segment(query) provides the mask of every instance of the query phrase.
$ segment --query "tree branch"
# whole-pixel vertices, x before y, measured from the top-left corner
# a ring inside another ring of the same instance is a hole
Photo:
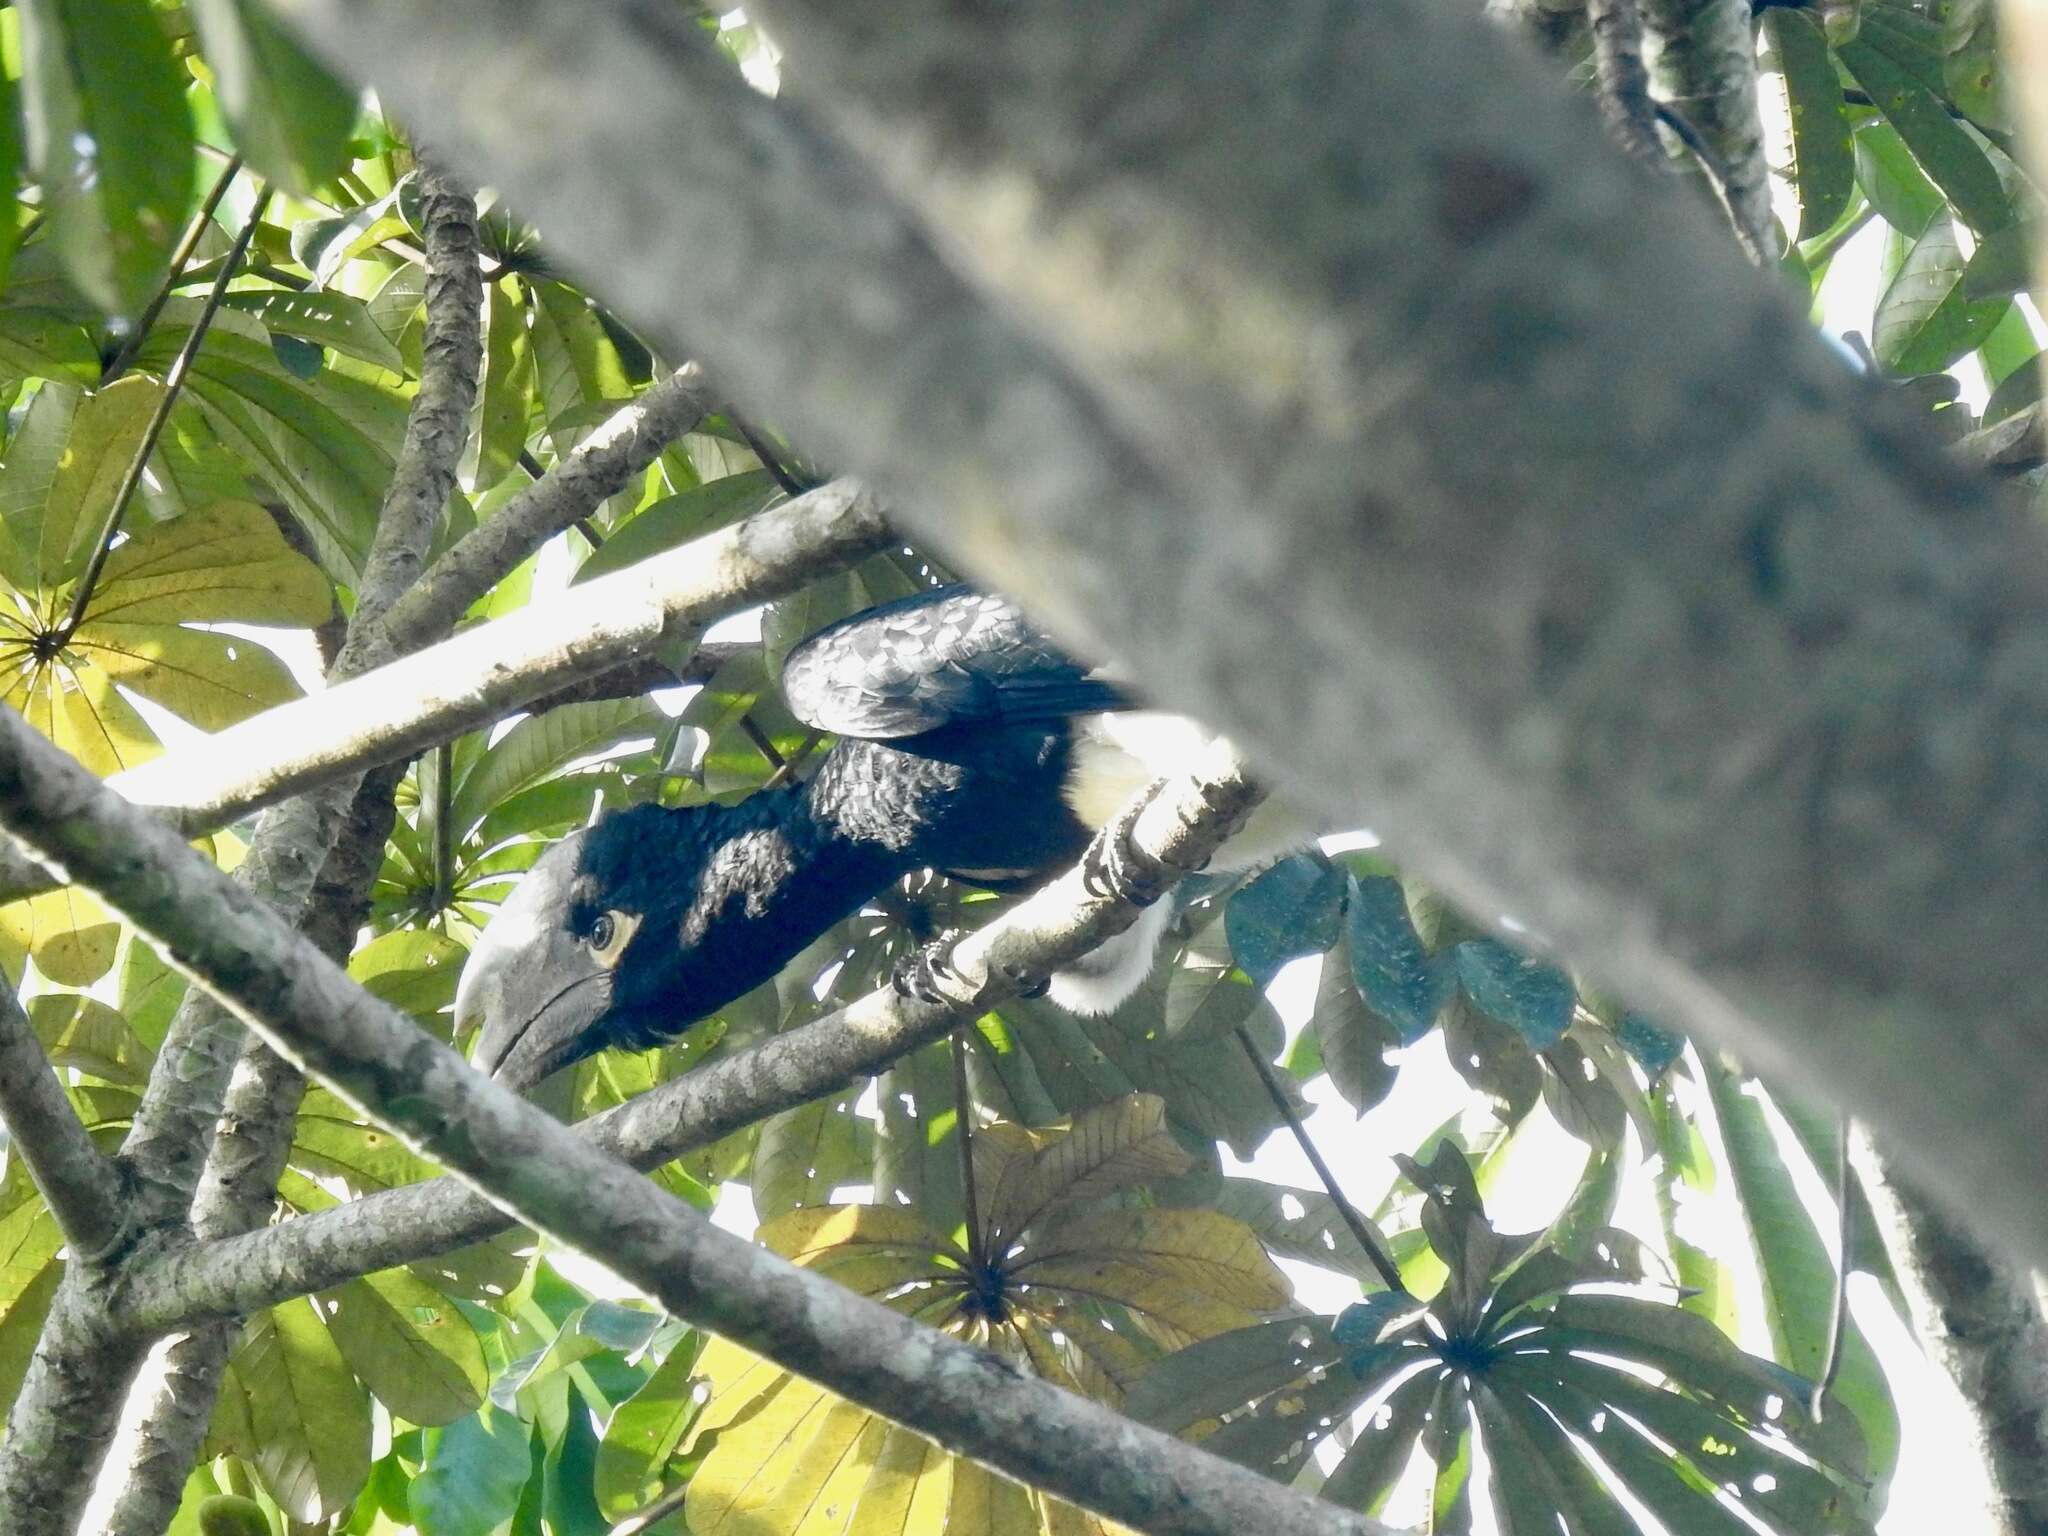
[[[1994,1497],[1985,1536],[2036,1536],[2048,1527],[2048,1327],[2029,1275],[2005,1265],[1921,1195],[1858,1124],[1853,1125],[1850,1153],[1911,1312],[1914,1331],[1933,1361],[1949,1376],[1973,1410],[1963,1420]]]
[[[124,1296],[135,1327],[165,1331],[225,1312],[247,1311],[487,1238],[513,1225],[503,1212],[452,1177],[371,1195],[258,1232],[148,1258],[130,1269]],[[703,1065],[575,1127],[604,1153],[645,1172],[778,1112],[838,1093],[975,1017],[975,1005],[934,1007],[885,986],[833,1014]],[[1090,892],[1077,869],[1000,914],[956,951],[952,965],[972,978],[979,953],[987,970],[1014,978],[1047,975],[1086,953],[1135,919],[1137,909]],[[1227,764],[1206,764],[1149,801],[1133,831],[1134,845],[1172,871],[1187,872],[1251,804]]]
[[[97,891],[206,987],[217,989],[268,1041],[416,1147],[473,1182],[515,1216],[601,1260],[680,1315],[1028,1484],[1146,1531],[1231,1536],[1253,1527],[1282,1536],[1386,1532],[1381,1524],[1318,1502],[1021,1372],[993,1354],[958,1342],[711,1225],[702,1213],[608,1158],[555,1118],[473,1071],[453,1052],[350,981],[345,972],[161,825],[120,800],[20,721],[0,715],[0,820]],[[1008,974],[1016,946],[978,934],[962,941],[952,958],[977,1003],[1024,978]],[[1245,806],[1256,799],[1233,756],[1203,789],[1223,806]],[[1062,892],[1105,922],[1135,916],[1113,898],[1085,894]],[[1082,885],[1078,871],[1055,886]]]
[[[132,1234],[130,1207],[115,1164],[98,1149],[75,1114],[27,1018],[10,989],[0,986],[0,1113],[11,1139],[11,1149],[21,1156],[57,1222],[75,1262],[97,1265],[116,1253]]]
[[[1947,461],[1897,405],[1869,392],[1682,195],[1627,168],[1537,59],[1464,7],[1391,0],[1361,9],[1282,0],[1254,11],[1178,0],[1125,8],[766,4],[791,55],[783,99],[761,98],[660,0],[600,0],[569,10],[466,0],[396,14],[366,0],[274,0],[313,45],[501,187],[647,336],[690,356],[826,459],[880,473],[902,515],[956,565],[1000,584],[1083,653],[1118,656],[1152,697],[1228,730],[1299,803],[1379,830],[1403,865],[1472,912],[1515,915],[1611,991],[1887,1128],[1988,1236],[2048,1262],[2048,1210],[2030,1189],[2048,1072],[2018,1021],[2048,1017],[2048,973],[2029,963],[2048,915],[2048,760],[2027,723],[2048,716],[2048,563],[2038,534]],[[889,185],[818,126],[818,113],[871,154]],[[521,103],[546,96],[555,131],[535,135]],[[692,219],[707,199],[749,209],[746,219]]]
[[[629,668],[653,681],[690,680],[697,669],[672,653],[714,617],[792,589],[815,574],[871,552],[891,536],[874,502],[849,481],[838,481],[737,525],[530,606],[366,674],[266,712],[108,781],[132,801],[168,808],[166,820],[190,836],[216,829],[248,811],[486,726],[543,695],[568,696],[613,668]],[[0,898],[11,899],[57,882],[19,849],[0,856]]]
[[[470,607],[542,544],[603,503],[713,409],[697,366],[689,363],[624,406],[580,443],[548,476],[525,488],[438,559],[433,570],[395,605],[384,623],[386,639],[400,653],[451,629]]]
[[[1770,267],[1778,257],[1778,239],[1770,195],[1770,179],[1758,103],[1758,74],[1749,0],[1640,0],[1647,44],[1646,59],[1655,93],[1698,133],[1712,154],[1705,167],[1743,249],[1759,266]]]

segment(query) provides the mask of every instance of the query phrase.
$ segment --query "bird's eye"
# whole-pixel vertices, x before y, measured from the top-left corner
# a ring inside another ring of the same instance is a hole
[[[637,929],[640,920],[637,915],[617,910],[608,910],[601,913],[592,921],[584,940],[597,959],[607,964],[615,963]]]

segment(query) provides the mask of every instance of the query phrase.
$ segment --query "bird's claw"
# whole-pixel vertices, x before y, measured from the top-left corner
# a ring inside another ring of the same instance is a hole
[[[961,935],[954,931],[897,959],[891,971],[891,985],[898,995],[928,1004],[941,1005],[956,1002],[964,979],[952,964],[952,953]]]
[[[1143,806],[1142,802],[1124,810],[1102,830],[1083,856],[1081,869],[1084,888],[1092,897],[1120,899],[1141,907],[1155,903],[1171,883],[1175,872],[1136,845],[1132,835]]]

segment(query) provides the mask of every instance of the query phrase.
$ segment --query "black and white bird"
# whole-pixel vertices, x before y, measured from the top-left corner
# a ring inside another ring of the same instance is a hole
[[[927,868],[973,884],[1022,889],[1070,864],[1141,786],[1186,766],[1214,737],[1183,717],[1136,709],[1120,686],[1066,656],[1004,599],[953,585],[869,609],[823,629],[789,652],[781,682],[795,717],[840,739],[807,781],[759,791],[733,805],[639,806],[609,814],[550,848],[503,905],[469,957],[456,998],[457,1030],[480,1026],[474,1064],[521,1089],[604,1047],[643,1048],[664,1041],[770,978],[808,944],[906,874]],[[1134,926],[1050,981],[1052,1000],[1078,1013],[1107,1013],[1144,982],[1173,906],[1162,900]],[[1212,861],[1217,868],[1250,868],[1302,842],[1300,824],[1279,809],[1261,811]]]

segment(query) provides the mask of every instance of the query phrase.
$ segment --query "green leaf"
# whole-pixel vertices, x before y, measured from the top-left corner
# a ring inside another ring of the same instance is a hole
[[[1909,376],[1938,373],[1982,343],[2002,318],[2011,301],[2002,296],[1973,301],[1966,296],[1963,279],[1966,268],[1952,223],[1944,215],[1934,219],[1914,245],[1878,305],[1873,322],[1873,353],[1881,366],[1894,375]]]
[[[2009,130],[2013,125],[2002,95],[1996,0],[1947,0],[1941,31],[1942,77],[1949,98],[1976,124]]]
[[[271,1536],[270,1520],[262,1506],[253,1499],[231,1494],[217,1494],[205,1498],[198,1508],[197,1519],[201,1536]]]
[[[64,1262],[54,1256],[54,1250],[30,1280],[16,1292],[0,1317],[0,1402],[12,1404],[18,1396],[51,1303],[64,1273]]]
[[[1858,182],[1881,218],[1909,240],[1917,237],[1946,205],[1943,196],[1921,169],[1895,128],[1886,122],[1866,124],[1856,131],[1854,144]]]
[[[490,1382],[478,1335],[454,1303],[404,1270],[389,1270],[351,1281],[323,1295],[330,1330],[345,1360],[367,1388],[398,1416],[421,1426],[445,1425],[479,1408]]]
[[[655,706],[640,697],[573,704],[518,721],[455,787],[450,822],[458,836],[476,825],[486,813],[510,795],[561,770],[579,758],[591,756],[636,737],[656,735],[667,723],[667,717]]]
[[[528,1427],[518,1416],[486,1406],[475,1414],[425,1434],[426,1459],[408,1491],[408,1513],[420,1536],[492,1536],[514,1515],[533,1466]]]
[[[2013,212],[1995,168],[1970,134],[1950,118],[1943,102],[1873,38],[1877,35],[1867,28],[1863,36],[1838,48],[1837,54],[1911,150],[1916,161],[1947,196],[1959,217],[1977,232],[1988,234],[2012,221]]]
[[[617,528],[576,570],[575,583],[621,569],[748,517],[775,503],[783,493],[765,469],[726,476],[649,504]]]
[[[368,1401],[309,1301],[304,1298],[276,1306],[250,1320],[231,1360],[223,1394],[238,1392],[252,1441],[252,1457],[274,1499],[293,1519],[317,1524],[346,1508],[368,1479],[371,1426]]]
[[[1974,301],[2010,296],[2026,289],[2031,280],[2031,257],[2044,238],[2048,238],[2048,224],[2038,219],[2013,223],[1980,238],[1963,272],[1964,297]]]
[[[1351,1509],[1375,1513],[1407,1466],[1410,1454],[1427,1423],[1425,1416],[1438,1387],[1437,1373],[1426,1370],[1414,1372],[1389,1395],[1379,1411],[1369,1416],[1349,1450],[1319,1490],[1322,1498]]]
[[[587,431],[568,425],[573,415],[598,402],[623,402],[633,397],[634,390],[615,345],[598,316],[594,303],[561,283],[542,281],[529,285],[535,304],[532,334],[539,392],[557,454],[569,452]]]
[[[1470,1087],[1490,1101],[1496,1121],[1503,1126],[1519,1125],[1541,1095],[1547,1078],[1540,1061],[1522,1033],[1484,1014],[1462,991],[1455,995],[1443,1016],[1444,1046],[1451,1065]]]
[[[1238,1219],[1258,1234],[1270,1253],[1345,1274],[1369,1285],[1382,1284],[1376,1267],[1327,1194],[1236,1177],[1223,1179],[1220,1190],[1206,1203],[1212,1208]]]
[[[821,1099],[771,1116],[760,1125],[751,1186],[757,1212],[764,1221],[800,1206],[826,1204],[837,1185],[864,1181],[874,1153],[872,1123],[853,1114],[851,1095],[835,1099]]]
[[[260,321],[271,334],[295,337],[342,352],[402,376],[405,371],[404,359],[372,318],[367,304],[343,294],[327,291],[262,290],[227,294],[223,303]]]
[[[213,74],[216,96],[232,128],[236,147],[262,175],[300,192],[318,188],[344,170],[351,160],[350,136],[357,112],[357,94],[313,59],[258,5],[246,0],[189,0],[188,7]]]
[[[35,998],[28,1006],[29,1022],[54,1064],[75,1069],[108,1082],[138,1087],[145,1085],[155,1053],[140,1040],[118,1012],[95,999],[81,994],[52,992]]]
[[[1755,1251],[1774,1351],[1779,1361],[1806,1379],[1817,1380],[1822,1372],[1833,1321],[1835,1267],[1785,1165],[1763,1107],[1761,1085],[1746,1085],[1712,1061],[1707,1061],[1707,1080],[1745,1222]],[[1887,1477],[1898,1459],[1900,1423],[1885,1375],[1867,1339],[1852,1318],[1843,1339],[1843,1355],[1830,1397],[1852,1412],[1862,1429],[1873,1472],[1880,1480]]]
[[[693,1373],[698,1352],[694,1335],[680,1342],[635,1394],[619,1405],[607,1424],[597,1454],[594,1488],[601,1511],[619,1520],[653,1502],[665,1489],[664,1471],[701,1403],[695,1392]]]
[[[1393,1025],[1402,1044],[1412,1044],[1426,1034],[1457,987],[1452,965],[1443,957],[1430,955],[1413,923],[1402,886],[1390,877],[1377,876],[1354,882],[1349,889],[1347,933],[1354,979],[1369,1008]]]
[[[84,327],[74,319],[45,309],[0,307],[0,376],[40,378],[84,385],[96,383],[101,367],[98,353]],[[5,221],[0,219],[0,230],[5,230]]]
[[[1339,1093],[1360,1115],[1383,1100],[1391,1089],[1400,1069],[1386,1054],[1402,1042],[1395,1027],[1366,1004],[1356,982],[1351,940],[1348,931],[1341,934],[1325,960],[1320,972],[1313,1016],[1302,1037],[1316,1048],[1320,1064]]]
[[[1496,939],[1480,938],[1461,942],[1452,953],[1458,982],[1474,1004],[1493,1019],[1518,1031],[1535,1049],[1544,1049],[1556,1044],[1570,1024],[1577,995],[1570,980],[1563,972],[1523,954]]]
[[[2044,381],[2043,356],[2038,351],[2030,360],[2006,375],[1987,400],[1982,420],[1986,427],[2003,420],[2043,399]]]
[[[1257,987],[1264,988],[1287,962],[1302,956],[1322,953],[1335,943],[1343,927],[1347,875],[1318,854],[1297,854],[1279,861],[1233,893],[1225,907],[1225,929],[1232,957]]]
[[[4,192],[10,206],[0,221],[0,289],[4,287],[23,226],[16,201],[24,162],[24,137],[19,83],[0,71],[0,192]]]
[[[1787,94],[1791,127],[1792,171],[1800,207],[1797,241],[1811,240],[1827,231],[1844,212],[1855,187],[1855,157],[1838,77],[1818,21],[1807,12],[1776,8],[1765,13],[1764,26],[1778,57]]]
[[[78,289],[107,312],[132,316],[146,304],[164,272],[192,198],[193,128],[168,38],[147,0],[21,0],[22,92],[30,159],[50,206],[55,242]]]
[[[469,474],[475,491],[479,494],[497,485],[516,465],[527,440],[536,390],[531,340],[520,280],[507,275],[487,287],[485,368],[475,408],[476,426],[469,451],[475,456]]]
[[[1129,1393],[1122,1409],[1127,1416],[1168,1433],[1180,1434],[1207,1419],[1219,1418],[1337,1364],[1346,1353],[1324,1318],[1291,1318],[1264,1322],[1201,1340],[1156,1362]]]

